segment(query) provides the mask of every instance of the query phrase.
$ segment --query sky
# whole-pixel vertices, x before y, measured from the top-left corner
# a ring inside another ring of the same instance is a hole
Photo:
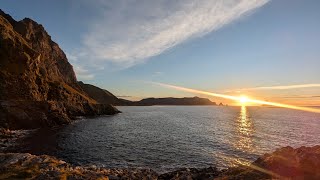
[[[13,1],[5,0],[1,2],[0,8],[17,20],[28,17],[43,25],[54,41],[58,43],[67,56],[69,61],[73,66],[79,80],[107,89],[117,96],[128,99],[135,100],[148,97],[187,97],[196,95],[163,87],[149,82],[158,82],[213,92],[234,95],[246,95],[264,100],[301,105],[320,105],[320,10],[320,1],[316,0],[174,0],[61,0],[49,1],[37,0]],[[229,104],[233,103],[228,100],[209,97],[214,101]]]

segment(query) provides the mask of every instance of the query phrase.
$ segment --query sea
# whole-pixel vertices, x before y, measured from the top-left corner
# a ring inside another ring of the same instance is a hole
[[[282,108],[265,107],[197,106],[121,106],[117,108],[123,112],[113,116],[103,116],[91,118],[83,118],[69,125],[57,128],[39,130],[23,141],[19,151],[28,152],[34,154],[46,154],[55,156],[75,165],[93,165],[110,168],[151,168],[158,172],[166,172],[185,167],[201,168],[211,166],[225,168],[240,165],[245,165],[255,160],[260,156],[266,153],[270,153],[278,148],[288,146],[295,147],[320,145],[320,114]]]

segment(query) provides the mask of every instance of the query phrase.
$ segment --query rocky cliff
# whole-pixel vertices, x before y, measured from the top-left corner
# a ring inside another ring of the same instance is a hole
[[[119,110],[108,104],[100,104],[87,95],[78,84],[72,66],[68,61],[65,54],[55,42],[53,42],[43,26],[28,18],[16,22],[12,17],[0,10],[0,126],[16,129],[19,128],[32,128],[46,126],[51,126],[69,123],[76,116],[80,116],[104,114],[115,114]]]

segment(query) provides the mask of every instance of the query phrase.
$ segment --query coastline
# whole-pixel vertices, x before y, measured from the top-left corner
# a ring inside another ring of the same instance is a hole
[[[10,148],[4,150],[3,142],[7,140],[8,145],[14,145],[15,142],[18,143],[34,131],[27,130],[17,131],[13,131],[1,129],[1,134],[0,171],[0,179],[23,179],[27,178],[34,179],[64,179],[68,178],[79,179],[128,179],[180,179],[271,179],[275,178],[310,179],[320,179],[320,145],[312,147],[302,147],[298,148],[286,147],[280,148],[270,154],[266,154],[260,157],[249,165],[240,165],[236,167],[231,167],[224,169],[219,169],[215,167],[198,168],[186,167],[177,169],[173,171],[162,173],[157,172],[149,168],[114,168],[100,167],[93,165],[76,166],[55,157],[47,155],[34,155],[15,150],[15,153],[10,152]]]
[[[220,170],[214,167],[200,168],[202,169],[192,168],[182,168],[175,171],[159,174],[152,169],[132,168],[112,168],[98,167],[94,165],[88,166],[75,166],[52,156],[44,155],[37,156],[26,153],[0,153],[0,179],[23,179],[27,178],[34,179],[106,179],[114,180],[121,179],[157,179],[161,180],[172,179],[276,179],[320,179],[320,146],[313,147],[302,147],[295,149],[288,147],[281,148],[270,154],[265,154],[247,166],[232,167]]]
[[[88,166],[75,166],[54,157],[45,155],[38,156],[27,153],[0,153],[0,179],[23,179],[27,178],[34,179],[63,179],[67,178],[82,179],[114,179],[112,180],[121,179],[173,179],[209,179],[218,178],[216,179],[225,178],[236,178],[240,173],[233,173],[234,169],[219,170],[214,167],[210,167],[201,169],[191,168],[182,168],[175,171],[162,174],[159,174],[152,169],[130,168],[115,168],[111,169],[102,167],[98,167],[94,165]],[[242,173],[248,171],[244,177],[249,177],[259,179],[263,178],[267,179],[272,177],[270,175],[257,172],[248,172],[251,170],[244,167],[240,167],[235,171],[242,171]]]

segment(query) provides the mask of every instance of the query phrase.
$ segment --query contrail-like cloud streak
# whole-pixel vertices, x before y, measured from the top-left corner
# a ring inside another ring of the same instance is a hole
[[[293,85],[277,86],[265,86],[249,88],[244,88],[231,90],[225,91],[228,92],[245,91],[262,90],[284,90],[291,89],[308,88],[313,88],[320,87],[320,84],[300,84],[298,85]]]

